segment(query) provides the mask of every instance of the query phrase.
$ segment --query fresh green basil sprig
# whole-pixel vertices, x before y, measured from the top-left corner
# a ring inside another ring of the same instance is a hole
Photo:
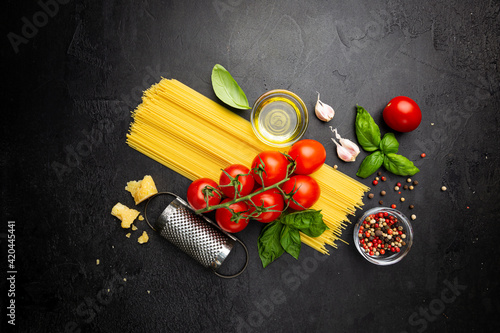
[[[410,160],[403,156],[396,154],[399,148],[399,144],[393,133],[388,133],[381,139],[380,129],[371,116],[363,107],[357,105],[356,128],[356,133],[358,141],[364,150],[371,152],[362,162],[358,170],[356,175],[362,178],[367,178],[379,169],[383,165],[388,171],[397,175],[406,176],[412,176],[420,171]]]
[[[318,237],[328,228],[323,221],[321,211],[309,209],[310,210],[299,211],[283,215],[278,219],[266,225],[259,236],[258,241],[258,248],[260,257],[264,268],[278,258],[285,252],[298,259],[301,248],[300,231],[311,237]]]
[[[223,66],[217,64],[213,67],[211,78],[214,91],[217,97],[226,104],[232,107],[240,109],[251,109],[248,103],[247,97],[241,88],[231,75]]]

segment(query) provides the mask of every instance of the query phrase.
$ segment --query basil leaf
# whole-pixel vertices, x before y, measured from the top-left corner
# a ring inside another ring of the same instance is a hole
[[[328,228],[323,221],[323,217],[320,210],[307,209],[309,210],[298,211],[285,215],[280,218],[281,222],[285,225],[290,226],[298,230],[311,237],[318,237]]]
[[[274,221],[274,222],[267,224],[265,228],[262,231],[258,238],[258,249],[260,258],[262,262],[264,268],[282,255],[284,251],[280,241],[281,237],[281,233],[283,226],[279,220]]]
[[[226,104],[235,108],[242,109],[252,109],[248,104],[247,98],[245,94],[238,84],[227,70],[223,66],[216,64],[213,69],[211,78],[214,91],[217,97]]]
[[[304,210],[302,211],[298,211],[284,215],[281,218],[282,223],[293,227],[300,230],[310,228],[313,221],[313,216],[314,212],[319,212],[314,210]]]
[[[296,259],[298,259],[301,248],[301,242],[300,235],[298,230],[286,224],[281,231],[281,235],[280,242],[284,250],[291,255]]]
[[[380,148],[384,154],[395,153],[397,153],[399,148],[399,144],[393,133],[386,133],[382,139],[380,143]]]
[[[389,171],[397,175],[406,176],[412,176],[420,171],[413,163],[404,156],[392,153],[390,153],[385,155],[383,164],[385,168]]]
[[[358,177],[365,178],[369,177],[371,175],[381,167],[384,161],[384,155],[379,149],[371,154],[365,157],[360,166],[356,174]]]
[[[356,133],[358,142],[364,150],[369,151],[373,151],[378,150],[381,139],[380,129],[371,116],[363,107],[357,105],[357,113],[355,125],[356,129]]]

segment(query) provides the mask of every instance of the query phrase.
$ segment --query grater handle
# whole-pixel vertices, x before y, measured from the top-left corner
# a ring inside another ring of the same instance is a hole
[[[215,271],[214,272],[216,275],[222,278],[233,278],[238,276],[243,273],[247,266],[249,261],[249,255],[248,250],[246,246],[242,241],[235,237],[234,237],[239,244],[244,248],[246,256],[246,260],[244,265],[240,271],[232,275],[223,275]]]

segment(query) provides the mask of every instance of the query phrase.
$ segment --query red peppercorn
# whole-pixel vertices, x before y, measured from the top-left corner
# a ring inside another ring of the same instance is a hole
[[[383,249],[382,249],[378,252],[383,255],[384,253],[385,255],[385,250]]]
[[[386,181],[386,177],[384,176],[382,176],[381,179],[382,181]]]
[[[370,233],[369,232],[365,232],[365,235],[367,238],[370,237]]]
[[[401,187],[401,183],[399,181],[396,185],[396,186]]]
[[[384,212],[384,217],[388,217],[389,216],[388,212]]]
[[[391,247],[391,252],[396,252],[396,251],[395,247]]]
[[[387,234],[392,235],[393,234],[393,230],[391,229],[390,228],[387,232]]]
[[[391,208],[395,209],[397,207],[395,206],[397,205],[393,204],[392,203]]]
[[[398,247],[397,246],[395,251],[397,252],[400,252],[400,248]]]
[[[425,158],[426,156],[425,152],[424,154],[423,152],[420,156],[422,157],[420,158]]]
[[[378,212],[378,217],[380,218],[384,217],[384,215],[381,211],[379,214]]]
[[[379,224],[377,223],[375,223],[374,227],[377,228],[379,227]]]
[[[372,184],[375,186],[379,183],[378,182],[377,180],[373,180]]]
[[[398,231],[398,234],[401,235],[404,233],[402,231]]]
[[[370,256],[373,256],[374,254],[373,250],[372,252],[371,250],[369,253]]]

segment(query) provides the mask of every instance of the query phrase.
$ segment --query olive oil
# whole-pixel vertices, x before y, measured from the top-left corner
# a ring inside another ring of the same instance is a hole
[[[258,133],[270,142],[278,144],[285,144],[293,140],[297,137],[300,127],[301,122],[303,122],[303,118],[298,107],[289,100],[282,97],[272,97],[261,104],[259,109],[256,110],[255,115],[255,126]]]

